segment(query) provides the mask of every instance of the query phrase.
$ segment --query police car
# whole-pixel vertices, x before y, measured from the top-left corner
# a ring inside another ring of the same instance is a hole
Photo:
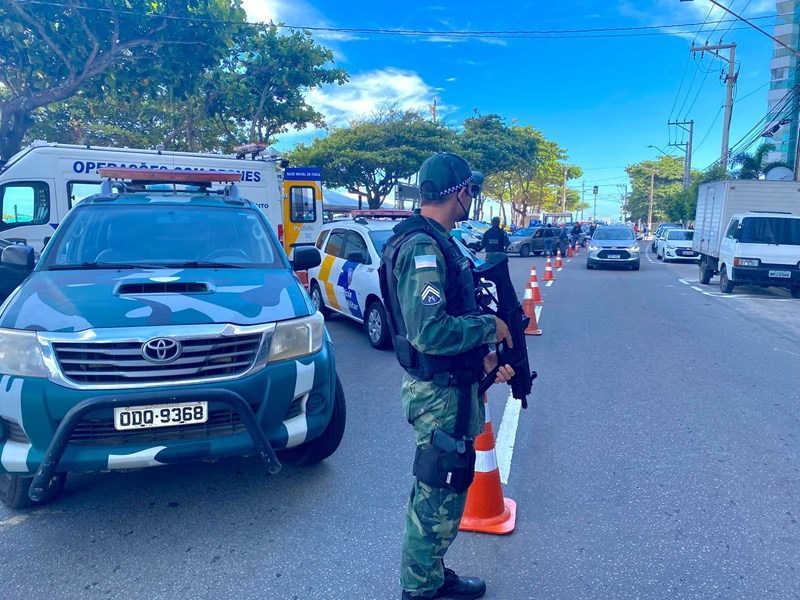
[[[315,244],[322,256],[321,266],[309,270],[309,280],[312,303],[326,317],[336,312],[365,325],[371,346],[381,349],[391,347],[391,342],[379,282],[378,271],[383,246],[393,233],[397,220],[411,216],[411,211],[393,210],[352,211],[350,218],[337,219],[325,225]]]
[[[314,247],[297,247],[290,263],[261,210],[239,195],[240,174],[108,169],[101,190],[72,209],[55,232],[34,269],[34,248],[29,245],[6,245],[0,262],[31,273],[0,307],[0,501],[15,509],[53,500],[60,494],[67,473],[138,468],[251,455],[261,456],[271,474],[280,469],[279,459],[298,464],[314,464],[333,454],[342,439],[345,423],[345,397],[336,374],[332,343],[321,318],[293,271],[319,266],[320,254]],[[225,189],[213,189],[211,184],[227,182]],[[126,179],[119,189],[112,179]]]

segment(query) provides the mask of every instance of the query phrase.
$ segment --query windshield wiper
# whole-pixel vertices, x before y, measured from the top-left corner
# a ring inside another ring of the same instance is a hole
[[[167,268],[162,264],[128,263],[100,262],[89,261],[87,262],[70,264],[54,265],[47,268],[47,270],[59,270],[102,269],[160,269]]]
[[[196,261],[189,261],[181,263],[171,263],[167,266],[170,268],[244,268],[244,265],[233,264],[208,261]]]

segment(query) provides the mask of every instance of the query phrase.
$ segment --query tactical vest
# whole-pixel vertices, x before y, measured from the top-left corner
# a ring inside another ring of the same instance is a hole
[[[394,229],[395,234],[384,245],[379,272],[382,296],[384,300],[389,328],[392,335],[396,355],[401,366],[415,379],[425,381],[447,379],[458,385],[466,385],[479,381],[483,374],[483,359],[488,351],[487,346],[481,346],[460,354],[449,356],[433,355],[420,352],[412,346],[407,337],[407,331],[400,307],[397,278],[394,273],[397,257],[403,244],[419,233],[424,233],[434,240],[445,259],[446,277],[444,294],[447,314],[456,317],[481,314],[475,299],[475,286],[470,262],[460,251],[453,241],[435,228],[422,215],[416,214],[397,225]]]
[[[505,236],[503,230],[493,227],[486,231],[483,237],[484,247],[487,253],[494,252],[505,252],[504,240]]]

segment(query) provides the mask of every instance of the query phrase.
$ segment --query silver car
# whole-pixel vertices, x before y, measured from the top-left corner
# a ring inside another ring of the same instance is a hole
[[[606,226],[597,228],[589,243],[589,249],[586,266],[589,270],[597,266],[614,265],[627,267],[638,271],[640,267],[640,249],[637,237],[632,228],[625,226]]]

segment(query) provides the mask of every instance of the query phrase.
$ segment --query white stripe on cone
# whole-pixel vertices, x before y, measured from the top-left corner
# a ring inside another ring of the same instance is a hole
[[[476,451],[475,473],[488,473],[493,472],[498,469],[498,465],[495,450],[494,449],[487,451]]]

